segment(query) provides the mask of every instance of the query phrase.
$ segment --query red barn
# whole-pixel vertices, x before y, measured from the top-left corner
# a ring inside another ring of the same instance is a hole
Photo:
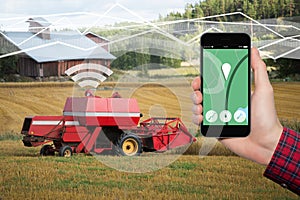
[[[71,31],[67,31],[51,32],[50,30],[51,24],[43,18],[37,17],[39,18],[31,18],[26,21],[29,22],[29,31],[25,32],[0,32],[0,53],[2,56],[17,55],[18,57],[17,70],[20,75],[32,77],[62,76],[67,69],[75,65],[83,63],[91,63],[100,64],[109,68],[111,61],[116,58],[108,52],[108,46],[103,47],[79,32]]]

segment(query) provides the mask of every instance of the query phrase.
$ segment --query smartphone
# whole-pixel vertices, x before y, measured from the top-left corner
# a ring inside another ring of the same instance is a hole
[[[201,132],[204,136],[209,137],[227,138],[230,137],[245,137],[250,134],[251,114],[251,106],[250,102],[251,94],[251,80],[250,75],[251,71],[250,66],[251,40],[249,35],[245,33],[206,33],[202,35],[200,42],[201,53],[200,60],[201,91],[203,95],[203,99],[202,103],[203,109],[203,120],[201,124]]]

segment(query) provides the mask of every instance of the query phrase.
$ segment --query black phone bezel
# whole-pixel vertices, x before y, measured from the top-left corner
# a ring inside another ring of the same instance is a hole
[[[201,36],[200,43],[200,75],[201,83],[203,83],[203,51],[204,48],[212,48],[219,49],[217,48],[232,49],[243,48],[247,45],[248,53],[248,109],[249,107],[248,114],[248,125],[204,125],[202,120],[201,127],[201,132],[203,136],[210,137],[224,138],[233,137],[245,137],[249,135],[251,128],[251,68],[251,39],[249,35],[245,33],[206,33]],[[201,85],[200,91],[203,93],[203,84]],[[204,99],[203,97],[202,106]]]

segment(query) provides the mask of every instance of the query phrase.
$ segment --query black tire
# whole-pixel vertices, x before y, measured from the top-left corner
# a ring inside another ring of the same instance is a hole
[[[41,148],[40,153],[40,155],[43,156],[54,156],[55,154],[53,147],[50,145],[45,145]]]
[[[69,146],[62,146],[59,151],[59,155],[63,157],[71,157],[73,152],[72,153],[72,148]]]
[[[139,137],[133,134],[122,134],[119,139],[117,143],[117,151],[120,155],[127,156],[139,156],[142,152],[142,145],[141,141]]]

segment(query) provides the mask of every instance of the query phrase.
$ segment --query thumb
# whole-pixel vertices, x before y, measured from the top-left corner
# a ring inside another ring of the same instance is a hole
[[[254,74],[255,88],[261,90],[259,89],[264,89],[271,86],[270,83],[267,72],[266,67],[266,65],[260,57],[259,52],[256,48],[252,48],[251,51],[251,66],[253,70]]]

